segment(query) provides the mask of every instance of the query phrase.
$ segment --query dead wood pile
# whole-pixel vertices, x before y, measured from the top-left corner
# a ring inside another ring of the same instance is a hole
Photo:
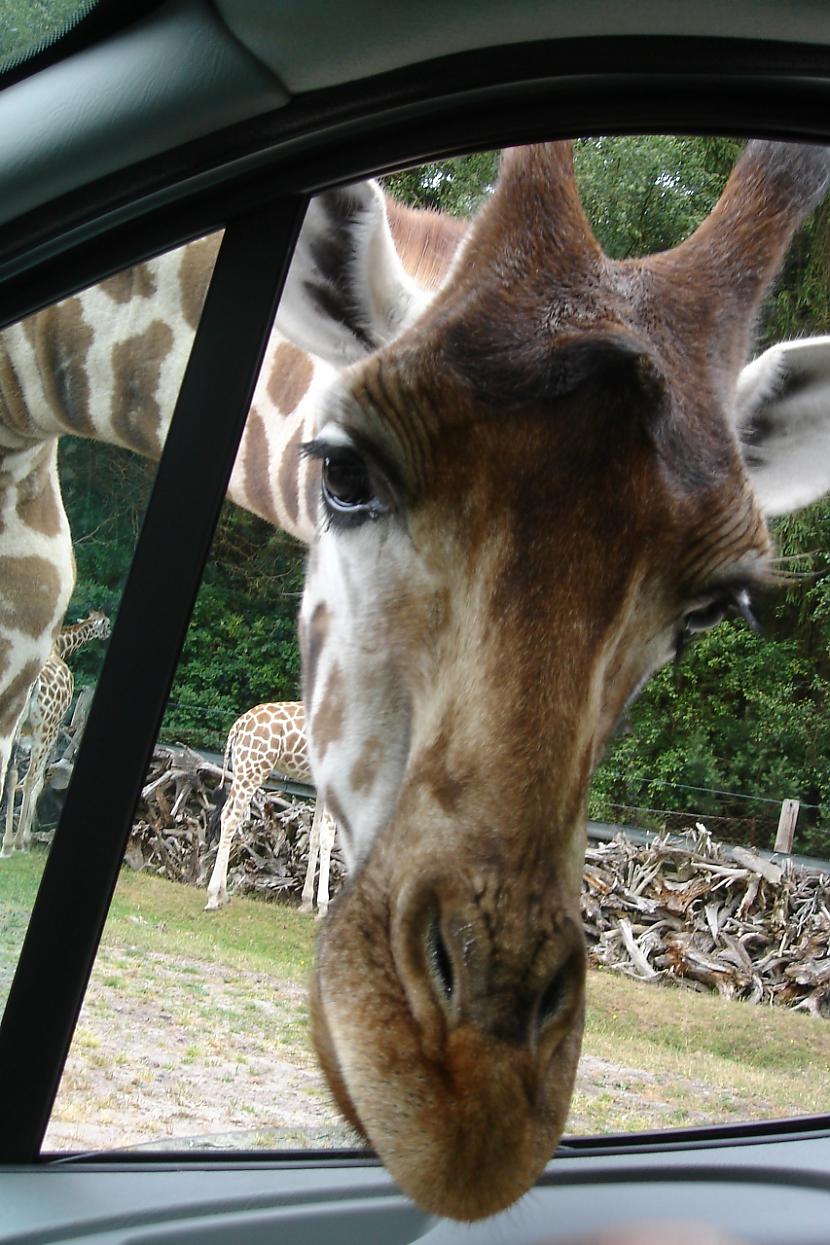
[[[215,860],[220,835],[215,793],[221,781],[222,769],[185,746],[157,745],[141,796],[124,861],[131,869],[142,869],[189,885],[206,886]],[[227,888],[237,894],[256,894],[266,899],[301,893],[305,878],[313,805],[310,801],[289,798],[269,789],[259,789],[253,797],[249,816],[231,846]],[[331,860],[330,893],[335,894],[344,870],[337,846]]]
[[[591,963],[651,982],[678,982],[699,990],[714,990],[726,997],[781,1004],[819,1016],[830,1016],[830,875],[768,861],[749,849],[718,844],[701,825],[697,830],[640,844],[621,835],[609,842],[590,844],[586,853],[581,904]],[[215,859],[219,831],[214,795],[222,770],[186,747],[156,747],[125,857],[127,865],[192,885],[205,886]],[[313,804],[261,789],[255,795],[249,817],[231,850],[228,886],[238,894],[257,894],[266,898],[300,893],[305,879]],[[343,874],[343,861],[336,847],[332,858],[331,893],[335,893]]]
[[[647,981],[675,980],[699,990],[714,990],[726,997],[781,1004],[819,1016],[830,1016],[830,876],[770,861],[748,849],[717,844],[700,824],[696,830],[639,845],[620,835],[610,842],[588,845],[583,881],[582,909],[589,949],[589,961]]]

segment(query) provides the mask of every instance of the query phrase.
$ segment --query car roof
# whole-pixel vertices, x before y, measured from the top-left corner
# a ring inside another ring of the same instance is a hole
[[[0,90],[0,278],[10,276],[117,224],[213,184],[279,165],[287,188],[308,188],[459,149],[584,131],[672,128],[749,128],[813,137],[826,100],[822,74],[830,61],[830,15],[820,0],[740,2],[657,0],[625,5],[609,0],[573,4],[565,0],[428,0],[418,5],[361,0],[334,5],[318,0],[166,0],[127,26]],[[758,68],[798,87],[811,102],[784,116],[757,87]],[[676,84],[686,74],[697,105],[655,109],[655,92],[664,89],[667,74]],[[729,74],[735,86],[731,117],[700,81],[715,74]]]

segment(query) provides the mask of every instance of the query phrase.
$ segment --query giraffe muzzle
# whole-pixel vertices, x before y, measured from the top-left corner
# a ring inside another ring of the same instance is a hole
[[[537,929],[521,929],[506,910],[501,912],[498,894],[491,902],[479,879],[468,895],[458,895],[456,886],[439,879],[415,883],[412,896],[402,898],[398,916],[393,919],[392,946],[396,966],[414,1018],[421,1031],[427,1052],[437,1058],[449,1033],[470,1025],[485,1038],[528,1049],[532,1056],[543,1057],[551,1036],[560,1035],[581,1006],[585,969],[584,941],[577,923],[567,918]]]

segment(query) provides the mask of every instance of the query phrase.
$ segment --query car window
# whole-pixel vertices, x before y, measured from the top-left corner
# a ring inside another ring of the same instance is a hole
[[[183,1147],[331,1149],[362,1143],[334,1106],[312,1050],[308,985],[319,930],[326,928],[328,903],[349,883],[348,852],[331,810],[317,809],[306,743],[296,628],[309,538],[320,502],[319,456],[301,451],[318,434],[339,364],[308,349],[314,335],[289,307],[291,283],[264,361],[220,522],[136,814],[114,900],[44,1144],[46,1151]],[[586,1034],[566,1133],[584,1135],[740,1122],[826,1110],[822,1075],[830,1063],[822,960],[827,949],[827,767],[820,723],[826,696],[824,558],[826,505],[774,522],[779,550],[797,572],[743,610],[739,599],[698,604],[678,661],[658,673],[620,722],[592,784],[581,905],[589,958]],[[689,236],[715,204],[741,145],[730,140],[653,137],[583,140],[575,150],[580,195],[598,241],[612,261],[665,251]],[[61,440],[61,482],[73,533],[79,583],[68,618],[96,609],[114,615],[161,443],[134,405],[124,404],[114,447],[68,437]],[[170,363],[160,410],[171,405],[218,240],[211,237],[110,281],[79,299],[109,335],[106,352],[127,393],[155,392],[160,356]],[[490,197],[499,168],[493,153],[392,175],[385,183],[387,220],[407,276],[429,291],[458,260],[468,216]],[[762,308],[755,351],[824,333],[826,208],[821,206],[799,234],[778,283]],[[0,862],[7,982],[48,845],[51,812],[42,801],[33,849]],[[53,362],[31,327],[14,331],[46,391]],[[771,860],[780,820],[792,822],[796,800],[795,841]],[[167,315],[168,268],[182,293],[175,326]],[[116,321],[134,305],[143,309],[142,329],[119,332]],[[49,798],[59,802],[65,764],[52,760]],[[502,790],[493,816],[508,817],[513,792]],[[71,302],[41,315],[67,324]],[[92,663],[77,666],[77,684],[95,679]]]
[[[4,18],[0,40],[0,75],[39,53],[62,38],[96,7],[97,0],[52,0],[48,3],[30,3],[25,0],[4,0]]]

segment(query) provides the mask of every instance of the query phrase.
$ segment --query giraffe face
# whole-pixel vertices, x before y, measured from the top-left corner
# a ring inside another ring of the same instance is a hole
[[[691,634],[746,606],[752,589],[769,576],[770,540],[738,446],[733,407],[750,322],[791,230],[828,181],[827,157],[750,147],[709,220],[680,249],[642,261],[612,262],[602,254],[582,215],[566,151],[557,145],[509,156],[495,194],[472,228],[449,278],[419,317],[383,348],[346,371],[332,392],[308,454],[321,465],[320,519],[308,566],[301,625],[311,766],[320,793],[342,829],[352,873],[320,939],[313,1005],[315,1047],[343,1114],[367,1137],[403,1189],[427,1210],[469,1220],[493,1214],[529,1189],[555,1148],[567,1114],[581,1041],[585,966],[579,903],[587,787],[598,756],[625,706]],[[374,321],[342,301],[351,352]],[[360,217],[359,193],[349,191],[327,215],[347,223]],[[339,283],[323,272],[327,305],[336,305]]]
[[[321,939],[315,1018],[318,1048],[343,1111],[368,1137],[398,1180],[421,1204],[465,1218],[499,1209],[523,1192],[555,1148],[569,1105],[581,1037],[584,966],[579,900],[587,784],[598,757],[624,707],[655,670],[674,655],[686,630],[706,627],[764,575],[770,541],[725,427],[719,453],[729,465],[716,485],[689,489],[641,410],[647,397],[626,360],[549,405],[507,410],[483,405],[448,368],[442,372],[441,416],[425,436],[440,396],[411,375],[412,357],[391,347],[360,370],[333,403],[314,452],[323,458],[322,521],[309,568],[302,624],[313,762],[318,788],[342,829],[354,876]]]

